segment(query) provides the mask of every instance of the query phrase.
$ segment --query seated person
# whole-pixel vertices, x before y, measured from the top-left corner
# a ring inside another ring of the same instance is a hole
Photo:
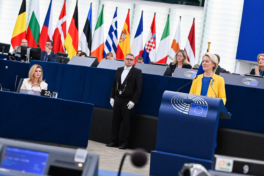
[[[82,50],[78,50],[76,56],[78,56],[79,57],[82,52]]]
[[[138,56],[137,59],[137,63],[141,63],[144,64],[143,59],[141,56]]]
[[[220,56],[217,54],[214,55],[217,57],[218,61],[218,66],[215,72],[215,74],[219,75],[221,73],[230,73],[230,72],[225,70],[224,68],[220,67],[219,62],[220,64]]]
[[[28,46],[28,41],[26,39],[22,39],[21,42],[21,46],[19,46],[16,46],[13,51],[13,54],[20,53],[21,53],[21,47],[22,46]]]
[[[217,98],[221,98],[222,99],[224,104],[226,103],[226,99],[225,84],[224,79],[220,76],[216,75],[214,72],[216,69],[218,65],[218,60],[216,56],[214,54],[210,53],[206,53],[203,57],[202,65],[204,72],[205,73],[198,76],[194,79],[191,87],[190,94],[199,95]]]
[[[49,39],[46,43],[46,46],[45,51],[41,51],[41,61],[50,62],[56,62],[57,55],[53,52],[52,53],[53,47],[53,42],[50,40]]]
[[[174,60],[169,65],[170,68],[172,73],[174,73],[174,72],[177,66],[178,69],[179,68],[184,68],[191,69],[192,67],[187,60],[187,56],[185,51],[184,50],[180,50],[176,52]]]
[[[252,69],[250,73],[251,75],[262,76],[263,78],[264,74],[264,54],[259,54],[257,58],[258,64],[258,66],[255,66],[255,69]]]
[[[31,68],[29,72],[29,78],[24,79],[22,84],[21,89],[36,91],[47,90],[48,86],[49,85],[42,80],[43,76],[43,71],[41,66],[37,64],[34,64]]]
[[[85,52],[81,52],[79,55],[79,57],[87,57],[87,54]]]
[[[112,53],[110,51],[108,54],[107,52],[105,59],[108,60],[115,60]]]

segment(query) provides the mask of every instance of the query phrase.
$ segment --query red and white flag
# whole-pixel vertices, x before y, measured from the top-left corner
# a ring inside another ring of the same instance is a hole
[[[185,50],[187,55],[187,60],[191,63],[192,67],[195,63],[195,20],[194,18],[193,22],[188,38],[187,42],[186,43],[185,49],[183,50]]]
[[[66,0],[64,0],[64,2],[58,22],[56,28],[54,32],[53,38],[54,48],[53,46],[54,53],[60,52],[65,53],[64,43],[66,36]]]

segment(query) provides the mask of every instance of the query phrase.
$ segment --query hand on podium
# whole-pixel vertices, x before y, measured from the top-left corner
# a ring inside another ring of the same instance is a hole
[[[127,105],[129,110],[133,108],[135,104],[131,101],[129,101]]]
[[[110,98],[110,103],[113,108],[114,105],[114,99],[112,98]]]

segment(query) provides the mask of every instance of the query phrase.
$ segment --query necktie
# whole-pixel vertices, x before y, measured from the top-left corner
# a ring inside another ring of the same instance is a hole
[[[47,57],[48,57],[47,53],[46,53],[44,61],[47,61]]]

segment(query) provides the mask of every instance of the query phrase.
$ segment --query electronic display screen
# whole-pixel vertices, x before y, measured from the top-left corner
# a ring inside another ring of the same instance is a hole
[[[31,173],[34,174],[43,175],[45,170],[47,161],[49,156],[49,153],[47,153],[36,151],[18,148],[10,147],[6,147],[6,150],[4,155],[2,159],[1,168],[23,172]]]

